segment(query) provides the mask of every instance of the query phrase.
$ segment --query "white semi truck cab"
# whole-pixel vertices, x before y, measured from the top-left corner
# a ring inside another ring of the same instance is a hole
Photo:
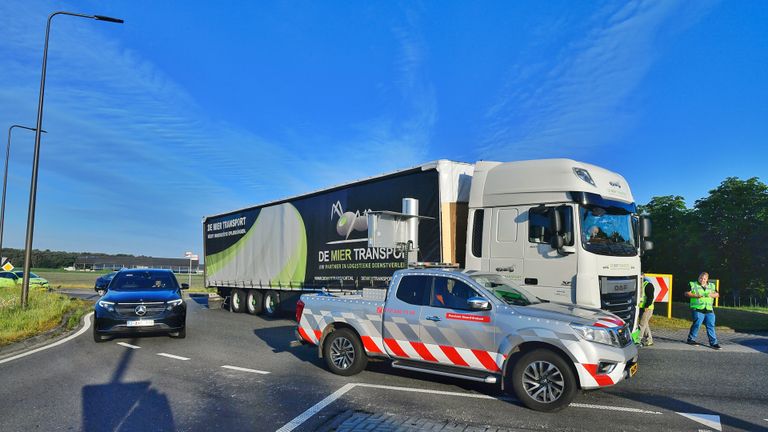
[[[628,183],[621,175],[597,166],[567,159],[550,159],[514,162],[478,162],[474,166],[469,197],[465,268],[498,273],[518,283],[541,299],[594,307],[610,311],[629,323],[631,328],[637,328],[637,308],[641,269],[640,258],[643,251],[652,248],[652,243],[646,239],[650,234],[650,221],[639,216]]]

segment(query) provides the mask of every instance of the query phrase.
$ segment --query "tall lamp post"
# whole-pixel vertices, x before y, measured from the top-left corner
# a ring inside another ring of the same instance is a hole
[[[2,192],[2,197],[0,205],[0,265],[3,265],[2,258],[2,251],[4,228],[4,219],[6,196],[7,179],[11,142],[11,136],[13,128],[19,128],[33,131],[36,129],[29,127],[16,124],[10,126],[8,132],[8,140],[6,150],[4,174]],[[47,133],[44,129],[41,133]]]
[[[24,274],[21,298],[21,305],[24,309],[27,305],[29,286],[29,275],[31,267],[31,259],[34,225],[38,170],[42,123],[48,47],[50,29],[52,18],[57,15],[66,15],[115,23],[123,23],[124,21],[120,19],[98,15],[88,15],[61,11],[52,13],[48,16],[45,37],[41,78],[35,136],[35,141],[30,192],[28,216],[25,245]]]

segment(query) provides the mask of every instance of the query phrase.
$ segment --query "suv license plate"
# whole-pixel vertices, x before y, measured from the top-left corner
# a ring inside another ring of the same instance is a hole
[[[154,320],[129,320],[127,323],[128,327],[134,327],[153,326],[154,324]]]
[[[629,369],[629,373],[630,377],[634,376],[637,372],[638,367],[638,363],[635,363],[631,365]]]

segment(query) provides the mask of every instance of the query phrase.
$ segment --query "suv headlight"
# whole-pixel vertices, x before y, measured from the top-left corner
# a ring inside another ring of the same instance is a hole
[[[175,299],[167,302],[167,309],[170,310],[174,307],[181,305],[183,302],[183,300],[181,299]]]
[[[619,347],[620,345],[618,338],[615,333],[611,329],[583,325],[571,324],[571,327],[581,339],[593,342]]]
[[[111,312],[114,312],[114,302],[105,301],[103,300],[99,300],[98,303],[99,306]]]

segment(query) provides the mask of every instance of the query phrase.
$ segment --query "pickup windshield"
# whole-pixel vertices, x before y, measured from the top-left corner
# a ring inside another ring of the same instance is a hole
[[[581,238],[584,249],[595,254],[617,256],[635,256],[637,252],[635,241],[635,229],[632,214],[623,208],[610,206],[582,205],[579,209],[581,232]]]
[[[483,275],[471,275],[471,278],[493,293],[498,298],[508,304],[518,306],[525,306],[542,302],[537,297],[521,288],[514,285],[507,279],[501,276],[497,275],[481,274]]]

